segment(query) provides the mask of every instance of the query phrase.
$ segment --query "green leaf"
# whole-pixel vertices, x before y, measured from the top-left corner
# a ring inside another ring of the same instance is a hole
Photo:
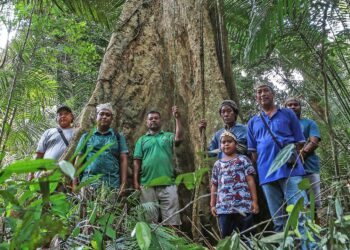
[[[299,190],[306,190],[310,189],[311,186],[310,181],[308,178],[303,178],[302,180],[298,185]]]
[[[116,232],[112,227],[108,226],[107,225],[106,231],[106,235],[112,239],[115,240],[116,238]]]
[[[45,181],[39,180],[40,191],[43,197],[43,200],[45,204],[48,204],[49,203],[50,191],[50,186],[48,181]]]
[[[223,250],[240,249],[240,239],[238,234],[236,233],[234,233],[231,237],[227,237],[219,242],[216,249],[219,250]]]
[[[0,152],[0,163],[2,161],[6,154],[4,152]]]
[[[143,222],[138,222],[135,227],[134,232],[135,235],[136,233],[136,238],[139,246],[141,250],[148,250],[151,243],[152,236],[151,235],[151,230],[147,223]]]
[[[270,167],[266,176],[266,178],[273,174],[275,172],[285,164],[288,160],[292,154],[293,150],[295,149],[295,145],[292,143],[283,148],[278,154],[272,163]]]
[[[97,217],[97,206],[95,202],[95,205],[91,214],[89,218],[89,222],[90,224],[94,224]]]
[[[318,237],[321,237],[320,233],[322,229],[319,225],[315,224],[312,220],[308,220],[307,219],[306,224],[311,231]]]
[[[56,161],[51,159],[39,159],[35,160],[24,160],[18,161],[6,167],[3,171],[13,173],[19,174],[28,173],[38,171],[43,171],[52,170],[57,168]]]
[[[70,177],[73,181],[74,179],[75,172],[76,172],[74,167],[71,162],[70,162],[63,160],[58,163],[58,164],[63,173]]]
[[[24,160],[18,161],[6,167],[4,170],[0,171],[0,184],[2,183],[10,177],[13,173],[20,174],[28,173],[45,170],[53,170],[57,168],[56,161],[51,159],[39,159],[37,160]]]
[[[191,190],[197,185],[200,183],[203,177],[203,175],[209,171],[211,170],[207,167],[204,168],[201,168],[194,172],[186,173],[178,175],[175,181],[175,184],[178,185],[182,182],[183,182],[186,188],[190,190]]]
[[[195,183],[195,178],[194,173],[186,173],[188,174],[184,174],[183,178],[183,182],[185,186],[188,190],[192,190],[194,188],[195,184],[194,181]]]
[[[112,224],[112,223],[115,218],[116,217],[112,214],[106,213],[108,214],[103,215],[98,221],[98,224],[102,226],[106,226]]]
[[[172,183],[172,179],[170,177],[166,176],[160,176],[162,177],[157,177],[159,178],[154,179],[147,184],[146,183],[145,187],[160,186],[164,185],[168,185]]]
[[[285,240],[288,234],[289,230],[290,226],[294,231],[297,227],[298,223],[299,213],[302,209],[303,207],[304,199],[305,198],[301,197],[294,206],[292,211],[287,221],[284,233],[284,238]],[[283,247],[285,243],[285,241],[284,240]]]
[[[99,180],[102,175],[103,177],[103,174],[99,174],[88,178],[88,179],[81,183],[76,187],[76,190],[80,190],[80,189],[93,183],[94,183]]]
[[[295,204],[291,204],[287,206],[286,211],[289,215],[293,210],[294,206],[294,205]]]
[[[94,249],[102,249],[102,240],[103,236],[101,232],[99,231],[95,231],[95,232],[92,238],[93,238],[94,243],[93,245]]]
[[[337,218],[340,221],[342,221],[343,217],[344,213],[343,215],[343,209],[340,201],[338,197],[335,200],[335,207]]]
[[[75,227],[71,234],[72,237],[75,237],[79,235],[80,231],[80,227]]]
[[[280,233],[276,233],[266,237],[261,238],[260,241],[264,243],[282,243],[284,239],[284,232],[278,232]]]
[[[0,194],[3,198],[4,200],[13,204],[19,206],[19,203],[16,197],[11,193],[5,190],[0,190]]]
[[[0,171],[0,184],[4,182],[8,179],[9,179],[12,173],[10,172],[6,172]]]

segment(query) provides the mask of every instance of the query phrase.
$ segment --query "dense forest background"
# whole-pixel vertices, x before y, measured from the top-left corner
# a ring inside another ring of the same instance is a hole
[[[118,115],[114,126],[125,133],[131,150],[135,141],[146,129],[142,127],[145,111],[150,107],[159,107],[167,120],[164,127],[172,131],[173,123],[168,112],[172,104],[178,104],[184,113],[188,148],[184,147],[177,152],[177,163],[179,175],[203,170],[204,161],[199,153],[205,146],[206,139],[200,136],[196,125],[200,118],[206,118],[210,123],[206,135],[209,139],[215,131],[223,125],[217,113],[217,107],[223,98],[232,98],[241,105],[240,121],[245,124],[257,111],[253,87],[255,81],[264,80],[273,83],[277,90],[277,102],[282,105],[284,99],[289,96],[298,96],[303,100],[302,115],[316,121],[321,130],[322,141],[317,152],[321,159],[321,174],[325,203],[333,212],[327,216],[340,219],[349,210],[350,92],[350,68],[348,63],[350,55],[350,5],[348,1],[306,1],[300,0],[270,1],[223,0],[201,1],[141,1],[103,0],[95,1],[35,0],[29,1],[0,1],[0,22],[1,40],[7,40],[7,45],[0,49],[0,156],[2,188],[0,192],[3,205],[4,228],[11,228],[12,241],[5,240],[8,235],[3,234],[3,246],[13,248],[18,244],[31,248],[48,242],[57,233],[63,236],[78,235],[76,220],[69,219],[74,215],[74,209],[70,209],[76,201],[62,205],[62,196],[56,200],[59,208],[66,212],[59,213],[54,208],[45,211],[44,197],[42,204],[30,205],[34,198],[45,196],[40,187],[30,184],[31,195],[27,192],[28,184],[22,174],[35,168],[23,170],[25,163],[11,172],[19,175],[5,175],[7,169],[20,160],[30,162],[39,139],[44,130],[55,125],[55,110],[58,104],[67,104],[72,107],[76,116],[76,126],[82,131],[92,127],[93,107],[98,102],[112,101]],[[118,216],[94,222],[101,230],[93,235],[93,248],[101,248],[105,241],[119,238],[118,232],[130,233],[139,219],[134,213],[134,223],[118,224],[119,230],[115,225],[124,208],[114,204]],[[184,216],[189,217],[209,212],[204,208],[209,202],[197,203],[198,196],[206,193],[205,182],[201,184],[192,176],[193,186],[180,184],[185,195],[182,206],[194,200],[194,209],[187,208]],[[206,224],[202,230],[186,230],[199,242],[209,248],[216,244],[215,233],[208,233]],[[198,221],[195,216],[191,220],[197,227],[202,223],[214,223],[204,219]],[[57,222],[57,228],[48,232],[45,225],[50,222]],[[180,237],[167,229],[162,229],[169,239]],[[155,89],[161,93],[154,101],[148,97]],[[330,239],[337,233],[345,235],[344,242],[349,243],[349,235],[339,229]],[[36,210],[36,223],[26,224]],[[113,79],[106,88],[104,79],[113,74]],[[181,243],[190,245],[192,241],[184,236]],[[209,235],[210,243],[203,239],[202,234]],[[137,224],[141,231],[150,226]],[[156,243],[145,240],[145,247]],[[41,233],[31,234],[36,227]],[[140,235],[137,242],[142,249]],[[337,199],[327,201],[330,196]],[[152,234],[158,230],[151,228]],[[156,31],[157,24],[162,28]],[[132,195],[129,202],[134,202]],[[14,212],[21,214],[14,217]]]

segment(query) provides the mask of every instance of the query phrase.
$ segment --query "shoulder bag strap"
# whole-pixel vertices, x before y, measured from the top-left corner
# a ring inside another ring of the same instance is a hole
[[[59,133],[66,146],[68,147],[69,143],[64,134],[61,128],[57,128],[57,130]]]
[[[282,146],[275,136],[272,132],[265,119],[262,114],[263,113],[260,113],[260,117],[262,120],[266,128],[270,134],[277,146],[281,149],[283,148]]]

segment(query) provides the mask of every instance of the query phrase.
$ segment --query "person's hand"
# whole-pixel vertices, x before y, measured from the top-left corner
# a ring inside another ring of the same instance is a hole
[[[173,106],[172,109],[172,113],[175,118],[179,118],[180,116],[180,112],[178,107],[177,106]]]
[[[138,182],[134,182],[134,189],[137,190],[141,190],[141,187],[139,183]]]
[[[252,205],[252,209],[251,210],[253,214],[258,214],[259,212],[259,207],[258,202],[253,202]]]
[[[201,132],[206,129],[207,124],[206,120],[202,119],[199,123],[198,128],[199,126],[199,131]]]
[[[211,214],[215,217],[217,217],[217,213],[216,208],[214,205],[212,208],[211,206]]]

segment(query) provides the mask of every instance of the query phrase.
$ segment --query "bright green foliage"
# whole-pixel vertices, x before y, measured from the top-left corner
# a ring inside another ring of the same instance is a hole
[[[207,168],[201,168],[198,170],[194,172],[187,173],[178,175],[175,181],[176,185],[178,185],[182,182],[188,190],[192,190],[192,189],[200,184],[204,174],[208,173],[210,169],[206,167]]]
[[[135,233],[138,244],[141,250],[148,250],[151,243],[151,239],[152,235],[151,234],[151,230],[147,223],[143,222],[138,222],[135,227]]]
[[[92,22],[88,22],[72,15],[59,9],[45,0],[41,5],[18,2],[14,7],[14,19],[5,21],[1,13],[0,18],[8,26],[16,27],[16,36],[10,43],[4,66],[0,73],[0,94],[5,97],[0,100],[0,107],[2,111],[0,115],[0,148],[10,156],[17,158],[32,154],[39,137],[45,129],[54,125],[53,121],[56,106],[64,103],[70,105],[76,114],[81,110],[94,88],[100,62],[109,38],[109,32],[100,25]],[[5,158],[5,164],[12,158]]]

